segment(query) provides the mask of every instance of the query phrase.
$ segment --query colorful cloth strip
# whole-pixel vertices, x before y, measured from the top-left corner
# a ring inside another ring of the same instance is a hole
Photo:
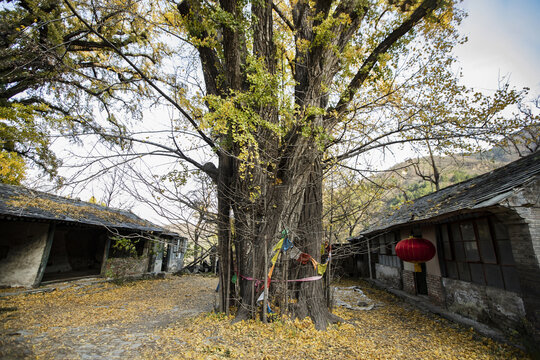
[[[288,237],[288,232],[285,228],[281,234],[282,236],[280,240],[272,249],[274,253],[271,259],[271,266],[267,275],[267,286],[270,286],[272,275],[278,258],[282,251],[286,253],[288,258],[298,260],[302,265],[311,262],[315,270],[319,276],[300,279],[288,280],[288,282],[305,281],[310,281],[319,280],[326,271],[327,266],[331,259],[331,247],[327,243],[321,245],[321,251],[326,250],[328,251],[328,257],[325,263],[318,263],[311,255],[302,252],[296,247],[293,244]],[[262,283],[262,280],[247,277],[240,275],[243,279],[251,281],[256,281],[255,286],[259,288]]]
[[[287,282],[297,282],[314,281],[322,279],[321,275],[317,276],[314,276],[296,279],[292,279],[286,280],[286,283]],[[263,282],[262,280],[244,276],[240,275],[241,278],[248,281],[255,281],[256,285]],[[285,281],[285,280],[271,280],[271,282],[285,282]]]
[[[284,240],[282,248],[282,250],[286,252],[293,247],[293,245],[291,241],[290,241],[288,237],[287,236]]]
[[[272,282],[301,282],[316,281],[322,279],[321,275],[317,276],[313,276],[304,278],[287,280],[272,280]],[[264,298],[264,290],[256,301],[259,302],[263,300]],[[260,281],[262,280],[242,277],[248,280],[253,280],[261,282]]]
[[[306,253],[302,253],[298,256],[297,261],[304,265],[308,263],[310,261],[317,272],[320,275],[324,275],[325,271],[326,273],[327,266],[331,259],[331,250],[328,254],[328,258],[327,259],[324,263],[320,263],[315,260],[312,256]]]

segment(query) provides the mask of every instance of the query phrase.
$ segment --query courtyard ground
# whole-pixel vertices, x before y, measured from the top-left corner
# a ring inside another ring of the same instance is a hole
[[[347,283],[338,285],[342,287],[359,286],[365,296],[359,306],[355,299],[346,299],[353,309],[337,307],[333,310],[346,321],[330,326],[327,331],[317,331],[309,320],[291,321],[275,317],[270,325],[254,321],[231,324],[232,317],[212,313],[217,278],[200,276],[172,276],[166,279],[137,281],[119,285],[107,282],[89,283],[81,282],[58,286],[52,291],[4,296],[11,290],[0,291],[0,359],[213,359],[234,358],[257,359],[518,359],[527,358],[525,354],[512,346],[495,342],[468,329],[434,315],[422,313],[389,294],[371,287],[365,283]],[[348,291],[353,296],[360,293]]]

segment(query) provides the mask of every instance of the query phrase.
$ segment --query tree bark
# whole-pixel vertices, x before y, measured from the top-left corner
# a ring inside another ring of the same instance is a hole
[[[229,250],[230,244],[230,186],[231,180],[232,160],[229,155],[221,153],[219,157],[219,175],[217,187],[218,199],[218,213],[217,217],[218,233],[218,245],[220,289],[219,311],[225,312],[228,301],[229,295],[226,290],[230,281],[227,275],[230,264]]]
[[[310,171],[307,184],[304,195],[302,210],[300,216],[297,233],[298,235],[296,242],[300,249],[314,257],[317,262],[321,262],[321,246],[323,242],[322,213],[322,169],[320,161],[315,161]],[[322,279],[320,280],[300,283],[298,299],[292,310],[295,317],[302,318],[309,316],[313,321],[317,329],[322,330],[326,329],[327,325],[342,320],[330,312],[328,308]],[[300,278],[317,275],[317,271],[309,264],[300,268]]]

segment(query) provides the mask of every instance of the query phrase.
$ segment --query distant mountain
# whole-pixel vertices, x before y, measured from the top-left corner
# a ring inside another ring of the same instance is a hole
[[[433,159],[439,175],[439,188],[441,189],[491,171],[519,158],[519,153],[511,146],[496,146],[489,150],[473,154],[461,154],[449,156],[437,156]],[[395,170],[395,175],[393,175],[393,183],[394,189],[389,192],[387,199],[387,206],[396,207],[406,201],[410,201],[436,191],[433,168],[431,158],[425,156],[424,158],[410,159],[394,166],[391,170]],[[527,151],[522,151],[523,155]]]
[[[346,239],[377,221],[380,216],[400,207],[404,202],[412,201],[437,190],[433,180],[433,167],[429,157],[406,160],[385,171],[370,177],[359,183],[345,183],[326,192],[324,202],[325,226],[332,230],[333,236],[339,241]],[[439,188],[441,189],[491,171],[518,159],[520,155],[515,149],[513,145],[508,146],[498,146],[488,150],[473,154],[461,154],[449,156],[439,156],[433,158],[439,174]],[[521,155],[526,155],[528,150],[523,150]]]

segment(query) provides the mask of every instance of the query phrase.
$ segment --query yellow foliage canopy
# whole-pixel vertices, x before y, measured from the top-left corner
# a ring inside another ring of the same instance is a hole
[[[19,185],[25,177],[26,170],[26,166],[24,160],[19,156],[15,153],[2,150],[0,153],[0,182],[2,183],[14,185]]]

